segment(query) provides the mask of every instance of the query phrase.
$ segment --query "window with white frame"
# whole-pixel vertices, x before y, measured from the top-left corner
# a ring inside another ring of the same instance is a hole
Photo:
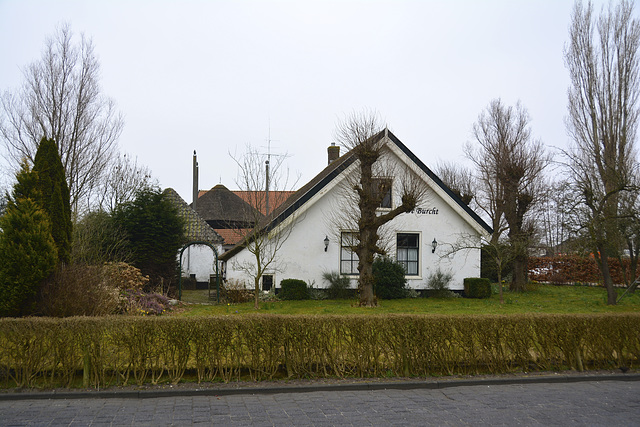
[[[420,238],[418,233],[397,233],[397,248],[396,261],[405,267],[406,276],[415,276],[419,275],[419,242]]]
[[[355,275],[359,274],[357,267],[359,259],[357,254],[355,253],[354,249],[358,242],[357,233],[353,232],[342,232],[341,235],[340,268],[340,273],[344,275]]]

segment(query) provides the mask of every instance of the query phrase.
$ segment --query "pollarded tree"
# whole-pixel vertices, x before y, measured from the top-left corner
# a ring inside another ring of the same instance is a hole
[[[550,161],[541,142],[532,138],[527,110],[518,103],[515,108],[504,105],[500,99],[495,99],[480,115],[473,129],[478,147],[467,145],[467,156],[475,163],[480,187],[484,192],[486,198],[494,213],[492,220],[494,227],[499,226],[503,215],[508,227],[507,233],[513,256],[513,273],[511,289],[517,291],[523,291],[527,282],[527,272],[528,248],[533,231],[531,224],[527,222],[527,216],[541,195],[544,184],[542,172]],[[495,229],[491,243],[497,246],[500,236],[495,234]]]
[[[373,264],[376,255],[385,255],[381,234],[383,226],[401,214],[412,211],[426,198],[427,189],[423,182],[409,171],[400,171],[388,157],[385,133],[375,112],[353,113],[337,126],[335,137],[337,143],[349,149],[355,158],[356,172],[345,186],[344,205],[340,208],[342,219],[338,219],[340,226],[356,228],[356,237],[352,249],[358,257],[360,305],[370,307],[375,306]],[[394,191],[400,203],[388,210],[380,211],[380,206]]]
[[[476,186],[476,179],[471,170],[464,167],[465,166],[450,162],[439,162],[436,167],[436,174],[443,182],[448,187],[468,206],[472,202],[477,191]]]
[[[0,218],[0,257],[2,261],[0,265],[0,316],[17,316],[31,314],[32,306],[42,283],[54,271],[57,261],[57,249],[51,233],[51,227],[48,216],[40,207],[36,201],[24,194],[36,195],[35,175],[24,162],[23,168],[17,175],[17,181],[12,194],[8,201],[5,214]]]
[[[100,66],[91,40],[81,35],[80,43],[74,43],[70,26],[64,25],[56,31],[53,37],[47,38],[41,59],[24,68],[24,82],[21,88],[13,92],[6,91],[0,99],[0,138],[4,140],[8,156],[17,168],[23,158],[34,161],[38,145],[43,136],[56,141],[69,185],[73,211],[78,213],[80,201],[88,200],[96,188],[102,183],[104,173],[116,149],[116,142],[123,128],[123,118],[116,110],[114,102],[102,94],[99,86]]]
[[[572,183],[580,197],[585,213],[581,222],[589,237],[608,295],[608,304],[616,304],[617,294],[613,286],[608,258],[617,255],[623,240],[620,234],[620,204],[624,195],[635,190],[633,178],[636,161],[634,147],[637,135],[640,91],[640,23],[633,13],[633,2],[622,0],[615,8],[611,5],[597,18],[593,16],[593,6],[590,2],[585,6],[579,2],[575,4],[569,31],[569,43],[565,50],[565,62],[569,71],[570,81],[567,125],[573,144],[566,154]]]
[[[130,252],[133,265],[140,269],[144,275],[149,275],[152,285],[160,285],[164,287],[170,285],[177,275],[177,252],[185,242],[183,220],[179,215],[176,207],[163,193],[156,189],[146,189],[138,193],[135,200],[123,204],[117,207],[113,215],[114,223],[126,233],[127,248]]]
[[[52,139],[42,138],[37,150],[35,157],[33,169],[37,177],[37,187],[41,198],[38,201],[43,210],[47,213],[51,226],[51,232],[56,244],[59,260],[64,263],[68,263],[70,259],[72,232],[72,227],[69,191],[56,143]]]

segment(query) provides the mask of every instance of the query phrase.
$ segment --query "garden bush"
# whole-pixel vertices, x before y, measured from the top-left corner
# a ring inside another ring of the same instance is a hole
[[[309,291],[307,284],[303,280],[295,279],[283,279],[280,284],[280,290],[277,296],[282,300],[305,300],[310,298]]]
[[[464,293],[467,298],[491,298],[491,284],[489,279],[485,278],[464,278]]]
[[[402,265],[388,258],[377,258],[373,264],[374,288],[374,293],[378,299],[393,299],[406,298],[408,295],[406,284],[405,271]]]
[[[449,290],[449,285],[453,277],[452,272],[443,272],[438,268],[435,272],[431,273],[427,281],[428,291],[427,289],[426,296],[436,298],[450,298],[459,296],[456,293]]]
[[[166,298],[156,294],[146,294],[141,291],[149,279],[141,274],[140,270],[126,263],[119,262],[100,265],[71,264],[62,266],[51,276],[44,283],[41,291],[37,308],[37,312],[42,315],[54,317],[85,316],[99,316],[123,313],[138,313],[149,308],[148,299],[161,302],[164,311],[167,307]],[[154,307],[153,314],[158,314],[159,307]]]
[[[254,297],[254,294],[252,290],[247,289],[245,283],[241,281],[234,279],[226,281],[221,285],[221,300],[225,302],[234,304],[248,302],[253,301]]]
[[[349,277],[340,275],[337,271],[323,273],[322,277],[329,285],[327,289],[327,294],[329,299],[346,299],[352,296],[353,293],[349,290],[351,281]]]

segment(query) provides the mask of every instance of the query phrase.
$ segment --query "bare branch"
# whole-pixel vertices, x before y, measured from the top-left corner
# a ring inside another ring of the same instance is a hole
[[[596,18],[593,14],[593,5],[576,2],[574,7],[569,33],[570,40],[565,50],[565,63],[570,76],[567,129],[574,143],[566,153],[572,184],[584,207],[582,221],[584,227],[587,231],[608,292],[608,304],[615,304],[617,295],[613,286],[608,263],[608,257],[619,253],[624,240],[621,235],[619,208],[621,202],[635,187],[633,176],[637,162],[635,147],[639,114],[638,99],[640,95],[640,23],[633,15],[634,2],[623,0],[614,8],[611,4]]]
[[[122,131],[124,123],[122,115],[116,111],[114,101],[102,95],[99,87],[100,66],[91,41],[82,35],[78,44],[74,44],[70,25],[62,25],[52,37],[47,39],[40,60],[29,65],[23,71],[25,82],[16,93],[7,92],[3,94],[0,105],[0,137],[4,141],[9,161],[16,169],[23,158],[33,161],[38,143],[43,137],[52,138],[57,143],[71,192],[71,204],[77,215],[80,202],[84,203],[95,196],[116,148],[116,142]]]

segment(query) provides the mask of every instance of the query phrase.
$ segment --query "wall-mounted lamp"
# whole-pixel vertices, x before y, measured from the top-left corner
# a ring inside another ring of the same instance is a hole
[[[438,243],[435,238],[434,239],[431,244],[432,248],[432,253],[435,253],[436,248],[438,244]]]
[[[329,240],[327,235],[324,240],[324,251],[327,252],[328,246],[329,244]]]

